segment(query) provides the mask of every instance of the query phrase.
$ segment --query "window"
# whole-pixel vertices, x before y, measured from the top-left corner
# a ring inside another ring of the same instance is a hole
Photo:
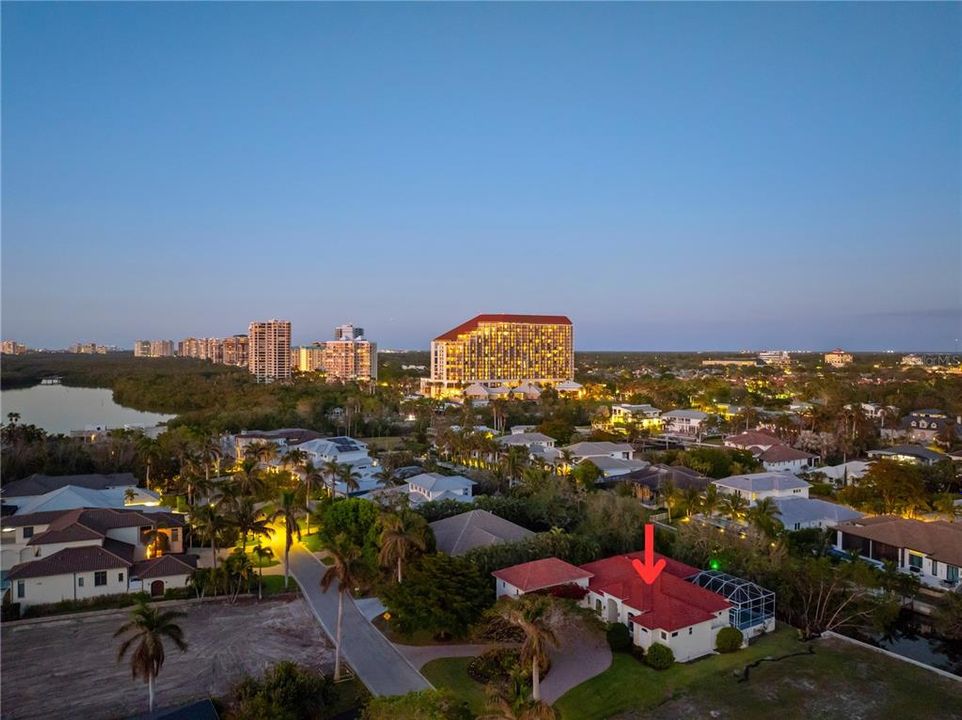
[[[84,585],[84,578],[82,577],[78,577],[77,580],[78,587],[83,587]]]
[[[946,572],[946,579],[950,582],[959,582],[959,567],[951,565],[947,565]]]
[[[95,586],[105,586],[107,583],[107,576],[106,571],[98,571],[94,573],[94,582]]]
[[[678,636],[678,632],[676,631],[674,633],[673,631],[671,635],[672,637],[676,637]]]
[[[688,632],[689,635],[692,635],[693,633],[693,628],[691,627],[689,627]]]
[[[125,573],[122,572],[118,573],[118,582],[124,583],[124,574]]]
[[[938,575],[938,563],[934,558],[931,562],[931,573],[934,577]]]
[[[170,532],[170,537],[172,542],[179,542],[179,528],[172,528]]]
[[[915,553],[909,552],[909,568],[917,572],[922,570],[923,557]]]
[[[668,638],[668,636],[666,632],[665,631],[661,631],[660,633],[661,637],[663,640],[667,640]]]
[[[26,539],[32,538],[34,533],[33,534],[34,528],[31,526],[24,526],[23,529],[23,538]]]
[[[25,582],[21,580],[17,582],[17,599],[21,599],[25,597]]]

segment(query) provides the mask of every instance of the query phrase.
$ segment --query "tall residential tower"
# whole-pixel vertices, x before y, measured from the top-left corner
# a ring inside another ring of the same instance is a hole
[[[248,338],[249,371],[256,376],[258,382],[270,382],[291,379],[291,322],[273,319],[265,322],[250,322]]]

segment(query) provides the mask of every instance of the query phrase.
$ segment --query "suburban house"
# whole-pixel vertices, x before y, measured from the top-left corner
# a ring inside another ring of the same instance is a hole
[[[570,445],[565,448],[572,456],[573,463],[577,464],[583,460],[603,457],[607,457],[628,460],[632,460],[634,455],[634,448],[628,443],[601,442],[581,442]],[[560,451],[557,456],[560,457]]]
[[[870,450],[866,454],[871,458],[896,460],[902,462],[925,465],[933,465],[944,459],[946,455],[918,445],[899,445],[894,447]]]
[[[484,510],[476,509],[430,523],[435,539],[437,551],[446,553],[453,556],[462,555],[475,548],[520,541],[532,537],[536,533]]]
[[[703,576],[697,569],[656,553],[656,560],[665,559],[666,568],[651,586],[644,582],[633,567],[633,561],[643,559],[643,551],[598,560],[578,567],[555,558],[542,559],[495,571],[497,597],[514,597],[532,592],[549,592],[554,588],[577,586],[584,595],[580,605],[592,609],[607,623],[625,623],[631,629],[633,644],[646,649],[656,642],[671,648],[677,661],[686,662],[714,652],[718,632],[732,623],[732,604],[720,590],[707,589],[694,580]],[[760,627],[774,624],[774,596],[770,594],[771,612],[756,613],[754,620]]]
[[[942,521],[927,522],[895,516],[875,516],[839,523],[836,527],[835,549],[847,553],[855,553],[865,559],[880,564],[887,561],[894,563],[899,571],[913,574],[927,585],[945,589],[958,589],[962,562],[962,524]]]
[[[693,409],[677,409],[660,414],[664,424],[664,431],[669,433],[696,436],[700,436],[705,431],[709,415],[705,412]]]
[[[513,447],[523,447],[530,452],[533,447],[543,448],[555,448],[556,444],[556,440],[549,436],[539,432],[512,432],[511,434],[498,437],[497,441],[500,446],[506,449]]]
[[[626,428],[632,425],[640,429],[655,430],[660,430],[662,426],[661,410],[648,404],[617,404],[611,406],[608,426],[615,430]]]
[[[38,496],[12,498],[10,503],[4,503],[2,507],[3,515],[20,515],[40,512],[59,511],[81,508],[114,508],[135,507],[145,513],[160,509],[160,498],[157,493],[135,486],[115,487],[98,490],[71,485],[67,485]]]
[[[842,522],[860,519],[863,514],[843,505],[815,498],[793,497],[775,497],[773,501],[781,513],[778,519],[787,531],[795,531],[812,528],[825,529],[832,527]]]
[[[427,501],[455,500],[468,503],[473,502],[473,487],[476,482],[460,475],[447,476],[436,473],[422,473],[410,478],[406,484],[400,487],[402,492],[406,492],[412,505],[417,505]]]
[[[55,491],[68,487],[95,491],[118,490],[122,493],[129,488],[136,489],[139,481],[130,473],[117,473],[115,474],[93,474],[54,476],[36,474],[4,484],[0,490],[4,515],[15,511],[11,507],[20,509]]]
[[[833,466],[824,466],[815,468],[814,472],[822,473],[829,480],[840,486],[848,485],[864,476],[871,465],[870,462],[855,460]]]
[[[193,557],[184,555],[183,519],[175,514],[163,512],[143,513],[133,510],[95,508],[21,515],[4,519],[2,537],[3,568],[11,591],[11,600],[26,605],[45,604],[121,593],[145,591],[161,597],[168,588],[185,587],[194,567]]]
[[[795,473],[805,472],[816,464],[818,460],[818,456],[792,447],[786,444],[778,437],[762,431],[752,430],[736,435],[727,436],[724,441],[724,446],[751,452],[755,458],[761,462],[766,471],[785,471]]]
[[[919,443],[928,444],[943,436],[949,428],[959,436],[959,428],[956,419],[937,409],[924,409],[914,411],[902,418],[897,426],[892,428],[882,428],[881,437],[894,440],[903,440],[913,443]]]
[[[748,500],[751,505],[764,498],[795,497],[808,498],[809,494],[810,483],[800,479],[790,473],[784,472],[763,472],[732,476],[722,479],[712,481],[720,493],[738,495]]]
[[[295,445],[299,445],[310,440],[324,438],[322,434],[312,430],[297,428],[286,428],[277,430],[263,431],[243,431],[233,437],[233,450],[236,458],[243,458],[245,450],[251,443],[271,442],[277,447],[279,456]]]
[[[613,478],[612,482],[623,482],[632,484],[635,488],[635,494],[644,504],[655,500],[661,488],[668,484],[677,489],[682,491],[693,488],[701,492],[706,489],[710,481],[708,477],[692,469],[682,466],[671,466],[663,464],[655,464],[634,472]]]
[[[607,480],[624,476],[637,471],[645,469],[650,464],[646,461],[609,456],[607,455],[584,458],[579,465],[589,463],[595,466],[601,472],[601,480]]]

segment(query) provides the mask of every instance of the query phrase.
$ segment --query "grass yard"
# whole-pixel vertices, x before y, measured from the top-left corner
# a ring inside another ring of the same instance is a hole
[[[321,551],[321,541],[320,537],[317,533],[313,533],[310,535],[302,535],[301,542],[311,553]]]
[[[962,720],[962,684],[942,679],[930,672],[839,641],[831,640],[814,642],[815,654],[793,657],[774,662],[764,662],[750,670],[749,681],[739,682],[743,668],[756,660],[807,651],[807,645],[797,641],[794,629],[783,627],[746,649],[730,655],[713,656],[688,664],[679,664],[663,672],[656,672],[626,654],[616,654],[610,669],[566,693],[555,705],[562,720],[601,720],[608,717],[674,719],[710,717],[722,720],[767,720],[776,708],[779,720],[845,718],[852,720],[886,717],[916,718],[937,717]]]
[[[284,582],[284,575],[265,575],[263,578],[263,593],[265,597],[272,595],[282,594],[286,592],[296,593],[300,593],[300,589],[293,577],[289,580],[289,587],[285,591]],[[252,590],[256,595],[257,589],[257,582],[256,577],[252,583]]]
[[[426,663],[422,669],[422,673],[435,687],[450,689],[461,699],[466,701],[474,715],[480,715],[484,709],[485,701],[484,686],[471,678],[467,673],[467,667],[473,658],[443,658]]]

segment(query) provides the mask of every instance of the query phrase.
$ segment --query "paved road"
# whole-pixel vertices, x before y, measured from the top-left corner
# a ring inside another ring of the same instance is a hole
[[[346,595],[342,625],[342,655],[347,661],[373,695],[397,695],[431,688],[430,684],[411,664],[359,611],[350,595]],[[338,594],[334,586],[327,594],[321,591],[319,583],[326,567],[303,546],[297,545],[291,550],[290,563],[292,576],[299,584],[309,605],[320,623],[332,640],[335,636],[338,600]]]
[[[579,620],[575,620],[557,634],[560,641],[559,647],[548,649],[551,660],[551,670],[541,683],[542,700],[551,705],[569,690],[608,669],[612,662],[612,654],[603,634],[587,627]]]

